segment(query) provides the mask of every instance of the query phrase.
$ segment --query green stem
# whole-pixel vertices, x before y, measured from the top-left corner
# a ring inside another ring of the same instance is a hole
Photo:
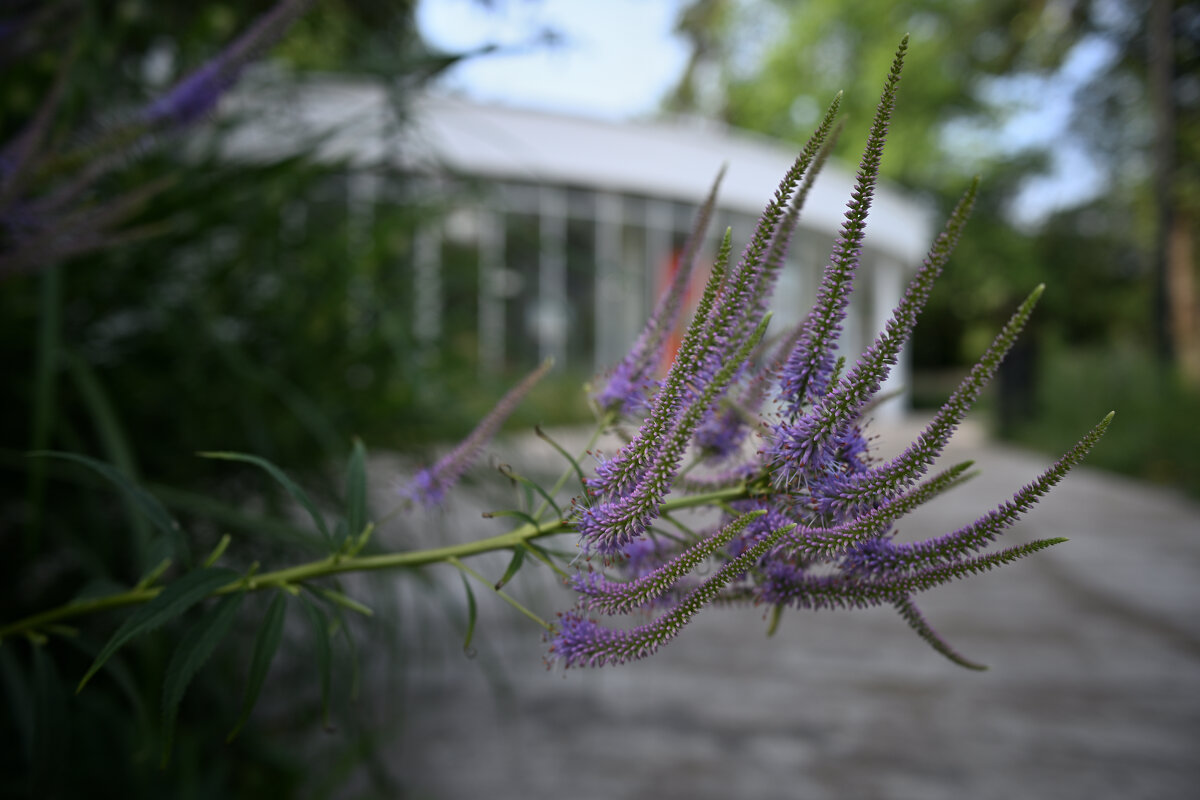
[[[354,556],[335,554],[320,560],[283,569],[240,578],[214,591],[213,595],[226,595],[242,591],[255,591],[271,588],[292,588],[298,584],[344,573],[421,567],[433,563],[451,563],[462,568],[457,560],[494,551],[509,550],[528,541],[573,531],[573,524],[565,520],[555,520],[537,525],[528,523],[503,534],[462,544],[422,550]],[[65,620],[149,602],[163,590],[163,586],[147,586],[98,598],[68,603],[24,618],[0,627],[0,641],[9,636],[37,631]],[[664,514],[680,509],[716,504],[749,496],[750,490],[744,485],[666,500],[661,507]]]
[[[565,580],[571,577],[568,573],[556,564],[549,558],[538,548],[526,544],[525,547],[527,552],[540,562],[544,564]]]
[[[616,417],[615,413],[609,412],[596,427],[584,449],[584,453],[579,457],[575,459],[577,463],[595,446],[603,432],[615,421]],[[574,472],[574,464],[565,470],[549,492],[549,497],[554,497],[562,488]],[[538,520],[548,507],[548,501],[544,501],[532,516]]]
[[[552,626],[510,595],[498,588],[477,572],[464,564],[457,557],[452,557],[446,560],[464,573],[470,576],[486,586],[492,591],[503,599],[517,610],[547,630],[551,630]]]

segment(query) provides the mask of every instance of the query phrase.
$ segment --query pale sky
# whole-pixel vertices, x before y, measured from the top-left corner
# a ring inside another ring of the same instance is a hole
[[[682,73],[688,56],[685,44],[671,33],[682,0],[501,0],[489,8],[478,0],[426,0],[418,5],[417,18],[422,35],[434,46],[450,52],[465,51],[490,43],[520,48],[520,52],[471,59],[452,69],[440,85],[479,100],[492,101],[515,107],[553,111],[617,120],[653,114],[662,98]],[[565,36],[561,45],[553,48],[542,45],[523,47],[548,27]]]
[[[510,48],[511,52],[470,59],[452,69],[439,81],[442,88],[473,99],[516,107],[613,120],[652,116],[685,67],[689,50],[672,29],[683,0],[504,0],[490,4],[476,0],[425,0],[418,5],[417,18],[421,33],[431,45],[449,52],[461,52],[492,44]],[[1105,178],[1067,134],[1070,93],[1111,53],[1094,44],[1080,48],[1063,71],[1064,82],[1032,85],[1019,78],[994,80],[987,93],[998,102],[1017,105],[1020,110],[1003,134],[1010,143],[1055,143],[1050,175],[1032,180],[1024,187],[1012,217],[1021,226],[1032,226],[1053,209],[1073,205],[1100,192]],[[950,136],[962,146],[996,146],[1001,131],[954,131]],[[558,47],[535,43],[540,33],[549,28],[564,37]]]

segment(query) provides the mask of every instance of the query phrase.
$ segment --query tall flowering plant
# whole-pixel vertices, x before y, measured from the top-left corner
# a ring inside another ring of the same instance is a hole
[[[166,581],[171,562],[161,563],[130,588],[73,602],[0,625],[0,640],[23,635],[39,648],[56,635],[69,635],[66,621],[103,611],[135,607],[98,652],[79,684],[81,690],[127,642],[187,614],[196,619],[170,660],[163,689],[164,749],[189,680],[230,630],[244,595],[255,591],[273,594],[251,656],[240,729],[262,688],[289,610],[297,608],[313,623],[324,696],[329,688],[331,620],[346,611],[371,614],[336,581],[344,573],[448,564],[460,571],[468,597],[467,646],[475,630],[474,584],[484,587],[544,628],[548,662],[572,667],[618,664],[648,656],[672,639],[706,605],[740,603],[765,607],[776,621],[784,608],[824,609],[892,605],[921,638],[958,665],[980,669],[936,634],[913,600],[923,590],[1015,561],[1063,541],[1057,537],[999,549],[988,548],[1094,447],[1113,417],[1106,416],[1060,459],[1010,498],[963,527],[919,542],[898,542],[893,526],[904,514],[968,479],[969,461],[932,474],[930,469],[1020,333],[1043,291],[1040,286],[1019,306],[972,370],[913,443],[894,459],[876,458],[865,430],[867,415],[967,221],[978,187],[966,191],[883,330],[852,365],[837,354],[907,45],[904,39],[888,74],[842,225],[810,314],[768,346],[769,302],[809,188],[836,135],[837,97],[771,198],[747,247],[735,262],[727,230],[701,297],[665,378],[656,378],[717,198],[716,186],[700,210],[679,276],[667,289],[629,353],[592,391],[601,432],[637,428],[617,451],[599,458],[592,472],[539,429],[539,434],[569,463],[558,482],[547,488],[507,471],[525,489],[526,507],[484,515],[520,518],[523,524],[497,536],[424,550],[388,551],[378,547],[367,502],[365,449],[356,442],[347,467],[345,497],[336,522],[276,465],[255,456],[225,452],[204,455],[261,468],[305,509],[324,558],[263,572],[257,563],[238,567],[226,536],[201,564]],[[550,367],[545,363],[519,383],[459,446],[400,486],[398,510],[442,505],[521,399]],[[549,622],[503,589],[529,558],[551,567],[576,594],[575,604]],[[180,536],[179,526],[156,497],[117,469],[81,456],[50,454],[84,463],[115,485],[165,539]],[[485,576],[466,562],[475,555],[505,551],[512,556],[502,576]],[[542,546],[540,539],[575,536],[580,555],[568,559]],[[678,517],[683,509],[709,509],[709,526],[695,530]],[[573,477],[581,488],[568,504],[562,496]],[[633,617],[633,624],[609,625],[606,618]]]
[[[645,657],[667,642],[707,603],[742,602],[768,606],[776,616],[785,607],[817,609],[893,605],[916,633],[957,664],[982,668],[959,654],[930,627],[912,599],[921,590],[1008,563],[1063,541],[1052,538],[990,552],[982,551],[1079,462],[1107,429],[1111,413],[1057,462],[1009,500],[961,529],[920,542],[895,542],[893,525],[903,514],[965,480],[969,462],[929,476],[929,469],[1016,339],[1043,291],[1039,285],[1017,309],[979,361],[913,444],[894,459],[875,460],[863,430],[865,417],[962,232],[976,194],[974,184],[957,205],[883,331],[849,369],[835,353],[845,318],[907,45],[902,41],[884,86],[841,229],[811,312],[768,355],[759,351],[769,317],[767,305],[805,196],[831,135],[839,99],[834,102],[763,212],[755,233],[736,265],[731,263],[728,231],[692,322],[666,377],[656,385],[643,378],[662,350],[642,346],[678,306],[678,284],[672,286],[634,348],[595,398],[613,416],[648,407],[639,430],[619,452],[601,460],[572,516],[588,565],[568,580],[580,597],[549,635],[551,658],[568,666],[596,666]],[[659,530],[655,521],[674,523],[670,510],[691,504],[716,506],[722,520],[706,532]],[[662,609],[653,621],[632,627],[608,628],[595,615],[628,614],[650,608]],[[686,453],[694,452],[697,464],[717,466],[705,478],[683,477]],[[700,580],[695,567],[712,558],[721,566]],[[713,201],[710,197],[695,236],[700,236]],[[597,561],[616,575],[594,569]]]

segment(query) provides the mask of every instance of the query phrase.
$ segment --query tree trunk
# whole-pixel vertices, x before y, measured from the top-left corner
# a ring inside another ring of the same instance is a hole
[[[1175,358],[1182,375],[1191,386],[1200,386],[1200,326],[1195,269],[1194,230],[1191,220],[1180,208],[1173,212],[1167,247],[1166,267],[1172,341],[1174,346]]]
[[[1154,261],[1155,282],[1151,317],[1157,354],[1161,362],[1168,365],[1176,359],[1174,312],[1171,296],[1171,242],[1174,216],[1173,185],[1175,152],[1174,141],[1174,111],[1172,94],[1173,70],[1172,0],[1152,0],[1147,40],[1149,84],[1154,132],[1152,159],[1154,170],[1154,194],[1156,206]]]

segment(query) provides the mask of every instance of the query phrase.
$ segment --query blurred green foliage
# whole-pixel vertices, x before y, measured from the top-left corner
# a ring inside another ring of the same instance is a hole
[[[1115,364],[1138,352],[1148,374],[1121,394],[1175,384],[1176,364],[1163,357],[1167,305],[1154,296],[1163,268],[1161,206],[1170,207],[1177,234],[1195,220],[1200,178],[1191,155],[1200,141],[1200,95],[1194,87],[1200,48],[1197,4],[1167,0],[1070,0],[1061,3],[997,2],[782,0],[691,0],[682,10],[676,30],[691,44],[692,60],[665,107],[718,115],[732,124],[801,142],[829,97],[844,89],[843,106],[850,121],[870,118],[878,78],[900,32],[911,33],[912,50],[882,168],[885,177],[925,197],[937,215],[946,215],[973,174],[982,175],[982,187],[973,218],[915,331],[912,344],[918,401],[936,405],[946,398],[943,376],[964,371],[1029,288],[1043,282],[1048,286],[1026,339],[1023,363],[1007,367],[1009,391],[1029,380],[1027,390],[1006,392],[1004,420],[1041,408],[1033,427],[1078,433],[1094,414],[1064,402],[1061,415],[1051,410],[1059,382],[1049,376],[1076,373],[1095,354],[1111,351]],[[1017,214],[1030,186],[1082,156],[1103,182],[1095,198],[1067,205],[1034,222]],[[1171,449],[1174,469],[1144,450],[1127,448],[1122,471],[1189,487],[1200,460],[1197,449]],[[1153,408],[1164,429],[1193,427],[1185,395],[1149,389],[1128,408]],[[1154,87],[1151,52],[1166,60],[1172,73],[1167,117]],[[1113,440],[1125,425],[1138,425],[1115,396],[1104,405],[1122,412],[1113,428]],[[844,135],[835,154],[854,164],[861,142]],[[1155,11],[1170,17],[1173,33],[1156,32],[1151,23]],[[1026,436],[1024,440],[1055,451],[1066,440]],[[1055,120],[1070,120],[1055,137],[1037,133]],[[1176,340],[1173,350],[1181,354],[1200,345]],[[1161,157],[1164,146],[1175,150],[1174,163]],[[1098,460],[1113,443],[1109,440],[1096,451]]]
[[[1123,424],[1112,425],[1102,446],[1089,455],[1089,465],[1182,488],[1200,498],[1200,427],[1194,423],[1200,404],[1200,393],[1179,378],[1161,371],[1142,349],[1125,345],[1102,348],[1071,346],[1056,342],[1047,345],[1038,372],[1035,415],[1015,425],[1011,435],[1014,441],[1039,450],[1050,451],[1070,445],[1072,431],[1079,418],[1117,408]]]
[[[381,202],[367,224],[349,215],[345,165],[314,161],[305,152],[271,162],[232,162],[220,156],[221,132],[203,144],[188,140],[188,156],[179,158],[181,140],[131,158],[94,189],[101,198],[169,175],[171,183],[129,223],[157,234],[133,245],[113,247],[61,266],[54,304],[58,319],[52,445],[105,457],[96,398],[126,441],[141,473],[160,483],[189,484],[213,478],[221,469],[187,455],[201,449],[245,449],[294,468],[315,468],[341,455],[353,435],[379,448],[406,449],[462,436],[514,377],[478,365],[472,321],[455,315],[466,303],[450,303],[445,341],[426,346],[413,338],[413,234],[418,224],[441,213],[440,203]],[[110,115],[122,115],[170,82],[160,78],[151,87],[148,64],[170,53],[175,75],[198,64],[270,3],[170,5],[163,13],[145,1],[100,6],[62,2],[63,23],[45,35],[70,36],[80,53],[56,127],[56,141],[72,143]],[[303,79],[304,69],[386,72],[395,78],[397,111],[402,115],[406,90],[454,59],[424,51],[411,28],[411,3],[342,2],[320,5],[298,23],[273,55],[286,80]],[[6,376],[0,399],[11,412],[0,419],[0,445],[11,454],[28,448],[35,361],[34,333],[45,318],[42,277],[32,274],[7,281],[1,301],[0,367]],[[11,138],[53,81],[58,59],[39,49],[29,65],[0,75],[4,138]],[[444,283],[455,292],[455,272],[475,269],[450,258]],[[557,403],[544,402],[548,423],[564,418]],[[390,173],[384,179],[402,188],[407,178]],[[95,391],[78,391],[82,379]]]
[[[250,451],[297,472],[323,503],[340,495],[342,465],[355,435],[377,450],[412,450],[463,436],[511,383],[511,376],[480,369],[474,336],[450,333],[437,345],[419,344],[413,335],[412,237],[417,224],[441,213],[438,203],[379,205],[368,226],[348,213],[346,168],[303,152],[256,163],[220,157],[221,137],[236,120],[202,121],[203,137],[170,136],[125,154],[83,198],[96,203],[165,177],[169,182],[126,222],[149,235],[5,280],[0,297],[0,420],[0,606],[5,620],[107,587],[135,584],[164,553],[186,568],[228,530],[238,536],[240,563],[297,551],[297,539],[268,483],[245,469],[195,456],[201,450]],[[270,682],[287,702],[268,706],[231,746],[223,741],[236,715],[259,610],[251,610],[187,693],[170,765],[159,770],[159,686],[185,624],[135,642],[78,697],[69,690],[111,630],[111,620],[88,621],[50,659],[41,647],[0,647],[0,740],[0,795],[74,798],[96,792],[133,797],[324,796],[372,756],[374,741],[403,723],[396,718],[372,729],[350,714],[336,720],[344,735],[317,746],[311,739],[321,708],[303,638],[290,635]],[[15,3],[4,10],[23,25],[0,58],[0,141],[10,141],[29,120],[73,51],[64,97],[47,136],[48,153],[84,146],[217,52],[271,2],[92,2]],[[399,116],[410,92],[457,57],[427,52],[414,33],[411,2],[320,2],[271,53],[272,69],[261,79],[300,80],[311,70],[388,76]],[[149,551],[142,521],[113,489],[82,468],[25,455],[35,448],[71,451],[106,461],[153,490],[184,525],[193,550]],[[559,400],[562,384],[544,385],[513,423],[554,422],[579,410]],[[336,648],[333,692],[350,692],[352,650]],[[331,771],[316,781],[309,758],[316,752]],[[383,614],[391,601],[374,598]],[[384,176],[403,187],[404,175]]]
[[[709,109],[693,86],[704,72],[686,75],[667,106],[685,108],[689,102],[738,126],[801,142],[828,98],[841,89],[846,118],[851,121],[871,118],[879,74],[885,70],[899,32],[909,31],[913,50],[898,101],[898,122],[890,128],[883,176],[925,198],[938,218],[946,216],[973,175],[982,175],[982,191],[969,228],[944,275],[914,339],[916,368],[964,367],[1030,288],[1044,281],[1049,287],[1038,316],[1058,319],[1060,310],[1073,314],[1072,327],[1081,323],[1077,294],[1064,291],[1068,282],[1073,290],[1095,273],[1109,270],[1117,253],[1100,262],[1078,257],[1049,261],[1049,247],[1037,235],[1012,224],[1012,205],[1030,179],[1051,169],[1053,156],[1046,141],[1021,146],[1004,141],[1005,127],[1023,108],[1036,102],[1044,79],[1057,73],[1075,46],[1101,28],[1088,1],[1056,5],[1015,1],[950,3],[931,0],[840,2],[813,0],[803,2],[696,0],[681,19],[680,29],[690,40],[709,43],[698,60],[717,71]],[[1030,87],[1015,100],[995,100],[995,87],[1015,78],[1025,79]],[[848,134],[840,139],[835,155],[855,164],[862,141]],[[1051,234],[1059,244],[1069,236],[1079,246],[1089,233],[1067,225]],[[1100,325],[1114,310],[1094,302],[1087,310],[1100,316],[1089,324]],[[1119,265],[1125,277],[1148,266],[1141,258]]]

